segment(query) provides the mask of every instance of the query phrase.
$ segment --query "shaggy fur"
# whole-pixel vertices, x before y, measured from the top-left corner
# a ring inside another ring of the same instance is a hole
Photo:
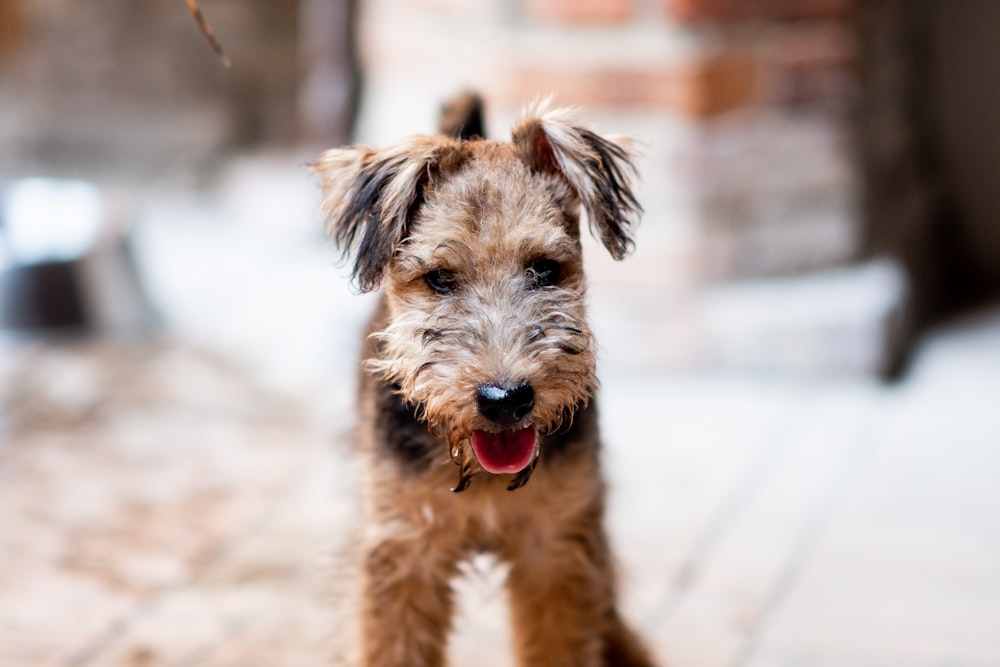
[[[631,191],[632,162],[629,145],[579,126],[568,113],[539,105],[525,113],[508,143],[479,139],[461,128],[482,128],[479,120],[448,119],[453,135],[417,136],[389,148],[352,147],[327,151],[317,161],[332,238],[353,260],[353,274],[361,290],[383,290],[365,347],[359,399],[359,447],[365,465],[363,527],[356,544],[358,574],[351,650],[344,654],[346,664],[369,667],[444,665],[454,603],[451,583],[463,562],[485,550],[509,564],[508,589],[519,665],[646,667],[652,662],[617,613],[612,562],[603,526],[605,488],[599,468],[594,345],[587,321],[580,235],[580,212],[610,253],[619,260],[632,248],[631,228],[641,210]]]

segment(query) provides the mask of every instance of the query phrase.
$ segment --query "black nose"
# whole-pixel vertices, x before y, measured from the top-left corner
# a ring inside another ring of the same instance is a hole
[[[534,406],[534,391],[530,384],[524,383],[508,388],[490,384],[479,385],[476,390],[476,404],[479,411],[482,416],[495,424],[503,426],[512,425],[520,421],[530,413]]]

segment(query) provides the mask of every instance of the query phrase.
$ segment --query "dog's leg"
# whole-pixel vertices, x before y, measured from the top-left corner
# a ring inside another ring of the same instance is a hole
[[[612,559],[602,527],[600,507],[596,506],[581,516],[544,535],[528,533],[514,543],[508,585],[518,662],[525,667],[536,665],[586,667],[652,667],[652,662],[641,643],[622,621],[615,606]]]
[[[529,531],[510,544],[511,567],[507,582],[512,614],[512,625],[518,662],[522,666],[545,665],[549,667],[600,667],[602,660],[605,634],[613,605],[613,587],[610,574],[609,556],[599,522],[599,508],[565,526],[549,526],[541,533]]]
[[[604,656],[604,666],[609,667],[653,667],[653,662],[645,646],[624,622],[616,610],[614,610],[609,628],[605,635]]]
[[[436,667],[445,664],[446,639],[451,629],[454,602],[451,582],[455,569],[454,561],[442,557],[422,539],[385,540],[368,551],[364,559],[361,613],[361,667]]]

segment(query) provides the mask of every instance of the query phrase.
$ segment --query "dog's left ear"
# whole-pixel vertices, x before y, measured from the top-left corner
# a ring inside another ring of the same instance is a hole
[[[355,147],[332,149],[323,153],[312,167],[322,178],[321,186],[324,196],[323,209],[328,219],[328,232],[345,256],[354,255],[353,277],[363,292],[371,291],[380,287],[385,267],[408,232],[411,216],[422,200],[424,188],[443,166],[442,161],[455,154],[455,140],[441,136],[417,136],[390,148],[378,149]]]
[[[529,167],[540,173],[559,173],[576,193],[588,217],[591,228],[615,259],[623,259],[634,247],[631,230],[643,211],[632,191],[631,181],[636,172],[632,159],[634,154],[628,140],[606,138],[574,123],[570,111],[562,109],[550,110],[543,101],[527,114],[513,129],[512,140],[521,158]]]

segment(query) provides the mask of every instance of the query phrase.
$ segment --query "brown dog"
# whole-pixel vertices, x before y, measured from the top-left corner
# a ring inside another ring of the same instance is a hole
[[[593,394],[597,385],[592,337],[587,322],[580,236],[580,212],[616,260],[631,249],[630,227],[641,212],[629,183],[634,172],[629,146],[577,125],[568,113],[541,104],[524,114],[508,143],[468,136],[476,115],[448,120],[451,135],[418,136],[384,149],[357,147],[329,150],[318,161],[331,233],[340,248],[354,257],[353,273],[363,291],[382,289],[380,304],[370,325],[360,389],[360,450],[364,460],[364,516],[357,546],[358,590],[348,664],[369,667],[444,665],[454,603],[451,584],[462,563],[478,552],[489,551],[509,565],[508,589],[517,659],[522,666],[651,666],[647,652],[622,621],[616,606],[612,560],[603,526],[604,496]]]

